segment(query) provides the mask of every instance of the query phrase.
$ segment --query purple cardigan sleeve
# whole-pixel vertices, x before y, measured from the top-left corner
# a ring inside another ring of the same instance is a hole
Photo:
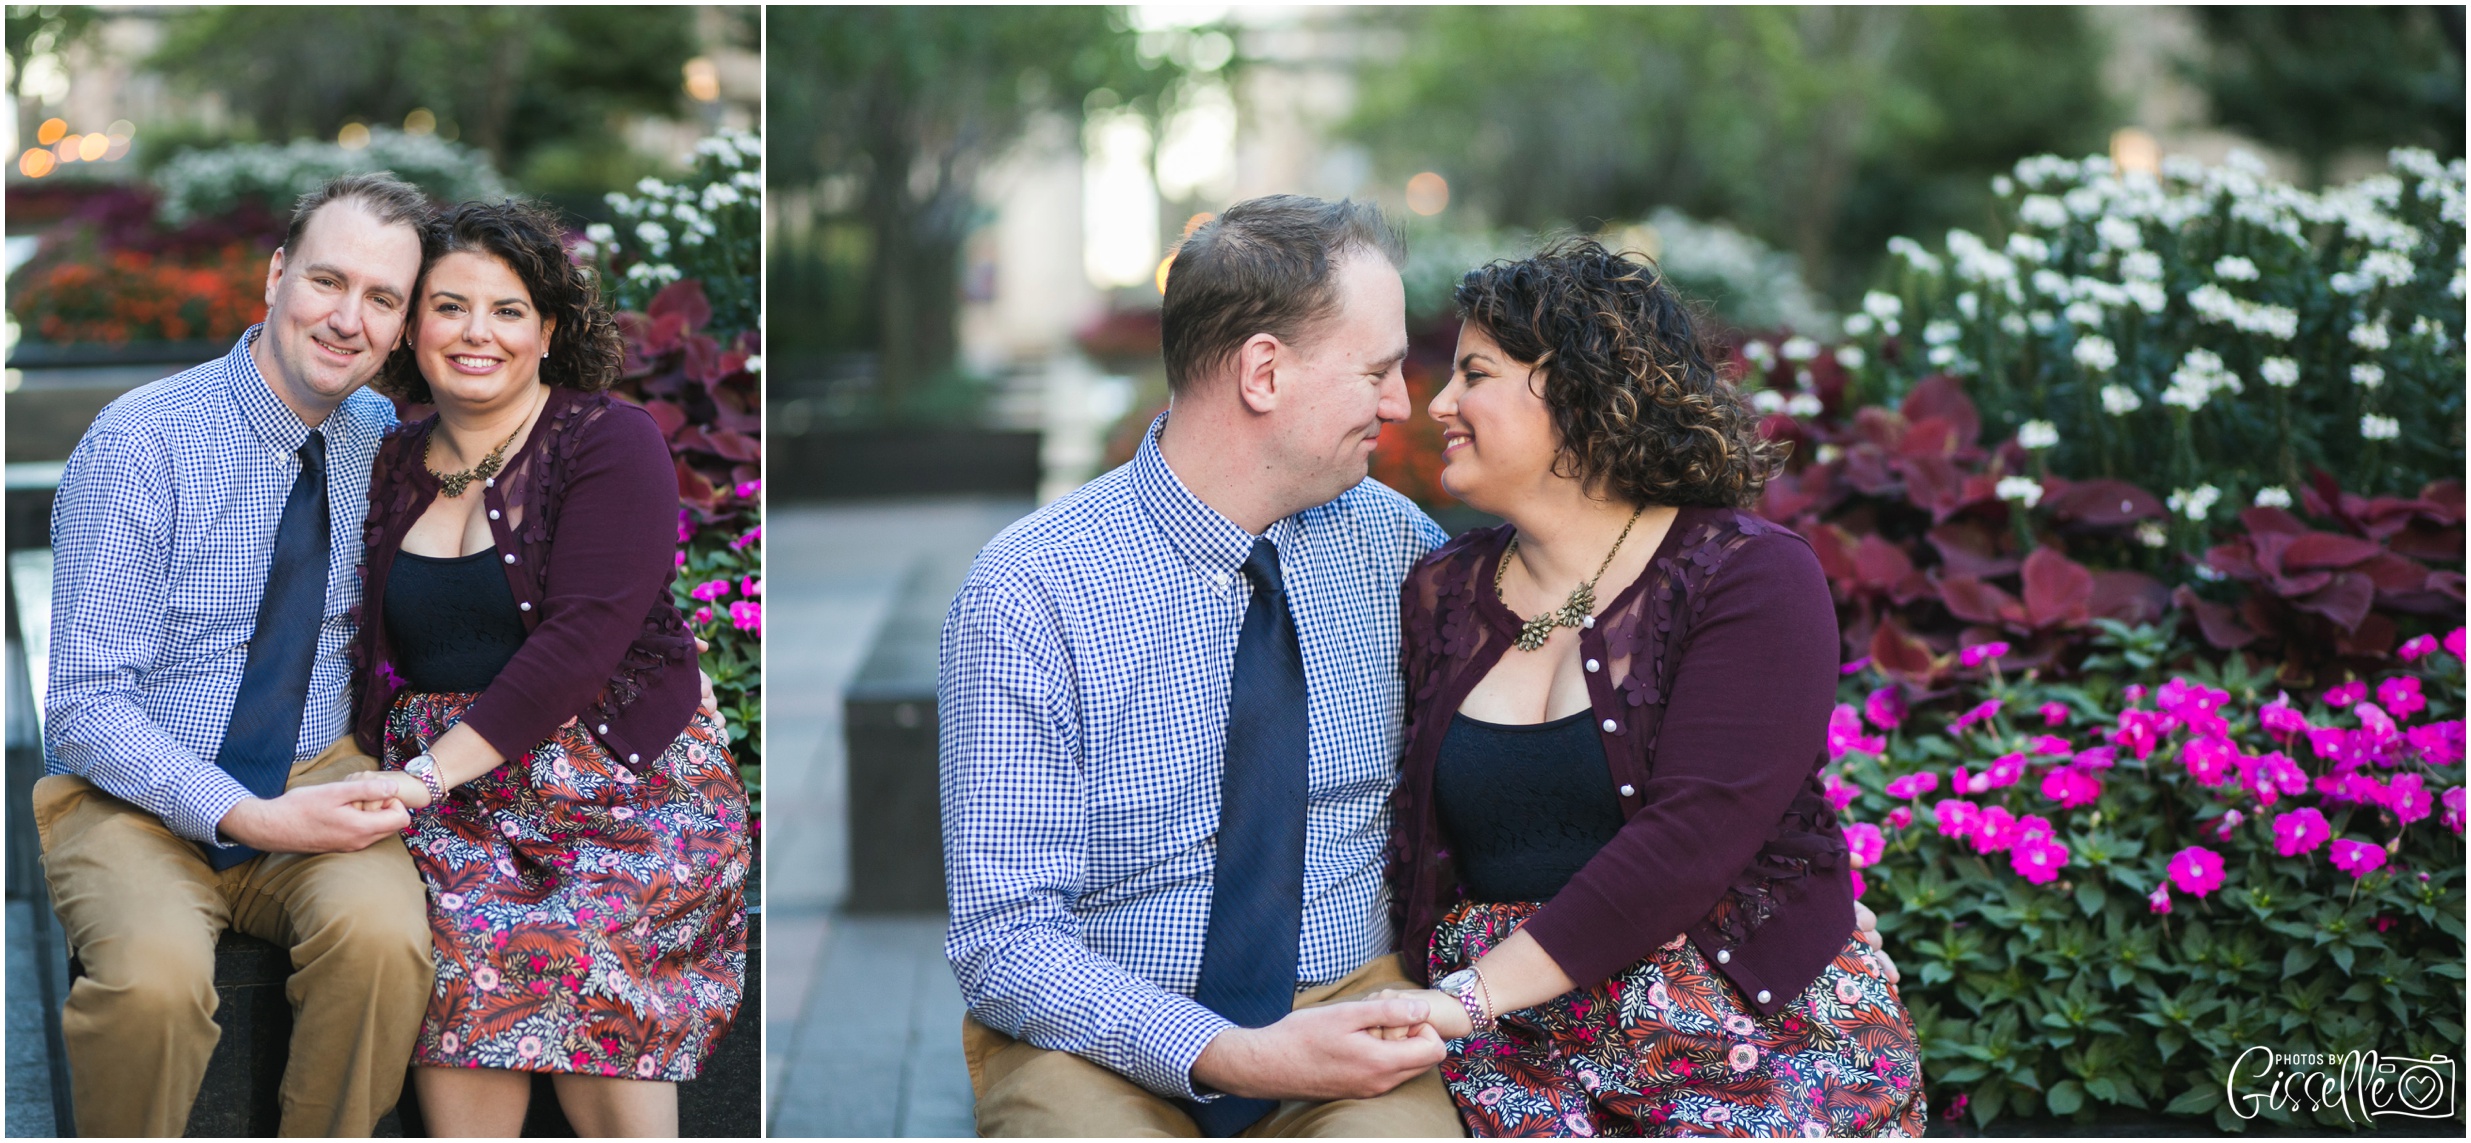
[[[1607,979],[1707,916],[1729,885],[1752,861],[1809,777],[1822,750],[1835,692],[1838,630],[1826,579],[1808,545],[1788,532],[1756,535],[1729,556],[1707,583],[1707,603],[1693,622],[1678,666],[1639,812],[1525,927],[1568,976],[1583,987]]]
[[[598,696],[637,637],[666,582],[674,550],[678,488],[667,446],[651,418],[638,407],[614,401],[576,444],[551,545],[541,619],[518,652],[470,708],[464,721],[508,759],[526,753]]]

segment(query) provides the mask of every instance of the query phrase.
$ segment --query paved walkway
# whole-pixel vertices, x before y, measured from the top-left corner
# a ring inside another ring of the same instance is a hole
[[[767,629],[801,634],[770,643],[767,680],[768,976],[772,998],[766,1014],[768,1126],[774,1136],[950,1136],[971,1134],[971,1097],[959,1052],[960,1000],[940,951],[942,917],[848,917],[835,912],[848,887],[848,804],[840,700],[918,560],[933,554],[973,550],[1032,506],[1024,500],[938,499],[901,502],[776,507],[767,517]]]

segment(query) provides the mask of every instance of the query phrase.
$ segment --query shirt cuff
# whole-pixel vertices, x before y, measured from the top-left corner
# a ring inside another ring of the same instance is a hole
[[[1191,1076],[1192,1066],[1214,1038],[1237,1025],[1190,998],[1168,992],[1156,1007],[1139,1019],[1131,1078],[1153,1092],[1170,1097],[1206,1102],[1220,1097],[1218,1093],[1205,1093],[1196,1089]]]
[[[236,845],[219,834],[220,821],[239,803],[254,796],[248,789],[219,767],[208,766],[198,777],[202,785],[176,801],[164,823],[177,835],[219,849]]]

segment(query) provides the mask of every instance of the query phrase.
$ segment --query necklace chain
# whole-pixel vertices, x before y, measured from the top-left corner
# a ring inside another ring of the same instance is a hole
[[[1558,627],[1581,627],[1595,608],[1595,587],[1630,533],[1645,506],[1643,502],[1633,513],[1593,576],[1575,588],[1566,602],[1559,607],[1524,621],[1515,645],[1520,651],[1539,650]],[[1505,570],[1519,549],[1515,533],[1497,565],[1493,583],[1497,597],[1502,597]]]
[[[424,456],[424,466],[442,483],[441,494],[448,499],[458,498],[474,481],[490,479],[502,468],[505,452],[525,427],[519,423],[514,430],[478,463],[462,471],[451,473],[442,473],[428,463]]]

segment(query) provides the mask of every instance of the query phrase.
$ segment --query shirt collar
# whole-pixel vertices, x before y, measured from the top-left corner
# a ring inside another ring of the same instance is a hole
[[[1162,413],[1150,426],[1131,466],[1136,496],[1174,548],[1207,575],[1230,577],[1219,581],[1222,587],[1238,577],[1257,539],[1196,497],[1174,473],[1158,448],[1158,436],[1170,414]],[[1279,551],[1282,569],[1292,552],[1294,516],[1275,521],[1265,534]]]
[[[266,327],[261,323],[246,330],[224,360],[224,372],[237,404],[263,443],[286,459],[296,454],[312,430],[274,393],[255,361],[251,349]],[[361,393],[356,389],[317,427],[325,433],[330,454],[336,446],[357,440],[369,420],[360,413]]]

